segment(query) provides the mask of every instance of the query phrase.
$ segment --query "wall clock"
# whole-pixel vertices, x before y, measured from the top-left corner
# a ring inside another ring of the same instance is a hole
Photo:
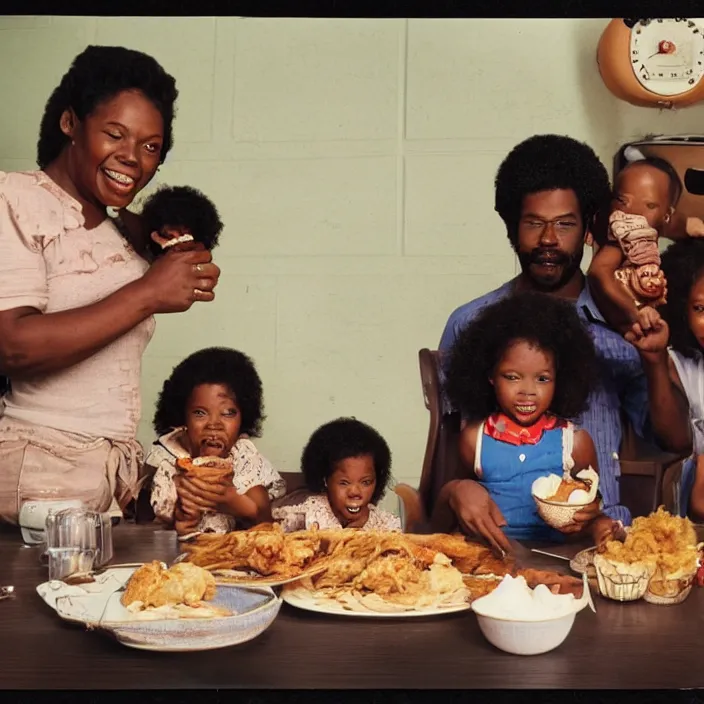
[[[614,19],[609,22],[600,39],[597,50],[597,62],[602,79],[607,87],[616,97],[638,106],[666,108],[684,107],[704,100],[704,27],[700,20],[684,18],[656,18],[652,19]]]

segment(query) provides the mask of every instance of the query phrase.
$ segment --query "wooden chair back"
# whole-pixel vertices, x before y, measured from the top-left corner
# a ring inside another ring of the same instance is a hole
[[[429,428],[419,487],[419,492],[424,510],[429,517],[439,493],[444,485],[459,474],[460,460],[458,449],[458,441],[460,430],[460,413],[443,414],[443,404],[441,384],[439,372],[439,353],[425,348],[419,351],[420,373],[424,403],[429,412]]]
[[[635,432],[627,416],[622,414],[622,439],[619,457],[621,473],[620,482],[620,503],[629,509],[633,517],[647,515],[664,503],[663,484],[665,475],[670,467],[681,465],[682,458],[675,454],[663,452],[638,436]]]

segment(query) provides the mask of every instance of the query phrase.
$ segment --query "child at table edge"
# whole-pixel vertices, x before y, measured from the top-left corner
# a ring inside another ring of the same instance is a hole
[[[401,519],[375,505],[383,497],[391,479],[391,453],[385,440],[374,428],[354,418],[340,418],[320,426],[311,436],[302,453],[301,466],[307,489],[313,494],[297,505],[280,507],[273,510],[273,517],[287,532],[315,527],[322,529],[358,528],[366,530],[401,531]]]

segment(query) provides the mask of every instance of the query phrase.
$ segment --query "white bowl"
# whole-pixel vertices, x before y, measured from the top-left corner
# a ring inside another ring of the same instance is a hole
[[[536,655],[548,652],[560,646],[571,631],[576,615],[574,611],[550,620],[542,621],[522,621],[494,618],[477,612],[473,605],[480,628],[483,634],[490,643],[499,649],[508,653],[520,655]]]
[[[557,529],[562,528],[572,523],[575,514],[584,509],[590,503],[584,504],[571,504],[564,502],[550,501],[533,495],[540,517],[549,525]]]

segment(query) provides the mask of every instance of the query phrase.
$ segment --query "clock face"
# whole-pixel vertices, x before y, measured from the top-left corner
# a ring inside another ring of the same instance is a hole
[[[661,18],[663,19],[640,20],[632,27],[630,46],[632,67],[638,80],[642,86],[653,93],[664,96],[673,96],[690,90],[704,77],[704,33],[701,25],[693,20],[681,18]]]

